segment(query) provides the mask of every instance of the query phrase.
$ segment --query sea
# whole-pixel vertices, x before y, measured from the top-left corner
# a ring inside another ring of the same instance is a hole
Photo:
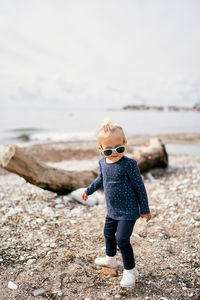
[[[200,133],[200,112],[194,111],[171,111],[165,110],[161,111],[149,110],[148,111],[115,109],[108,108],[96,109],[72,109],[53,107],[55,108],[27,109],[16,108],[8,112],[1,109],[0,114],[0,145],[5,144],[16,144],[20,146],[26,146],[34,144],[64,141],[96,140],[96,133],[104,120],[109,119],[120,124],[124,129],[127,138],[136,136],[177,133]],[[177,145],[169,145],[170,152],[177,153],[181,152],[191,154],[200,154],[200,147],[197,145],[189,145],[185,146]]]

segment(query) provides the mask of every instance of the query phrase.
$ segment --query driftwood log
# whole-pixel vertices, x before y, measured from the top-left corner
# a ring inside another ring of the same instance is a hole
[[[1,147],[0,154],[0,166],[9,171],[17,174],[25,179],[26,181],[39,187],[56,193],[62,195],[66,194],[76,189],[87,186],[98,176],[99,168],[96,168],[92,170],[82,171],[67,171],[49,166],[30,154],[26,148],[22,148],[14,145],[5,145]],[[167,167],[168,163],[168,156],[165,147],[159,139],[155,138],[149,140],[149,145],[141,147],[139,150],[135,151],[133,155],[129,155],[137,160],[141,172],[145,172],[156,167]]]

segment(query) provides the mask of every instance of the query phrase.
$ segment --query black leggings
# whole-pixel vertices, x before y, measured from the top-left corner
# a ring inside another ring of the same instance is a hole
[[[118,244],[118,246],[121,252],[124,266],[124,269],[128,269],[129,270],[134,268],[135,264],[134,255],[132,247],[130,243],[130,237],[132,233],[136,220],[116,220],[109,217],[106,217],[104,230],[104,234],[106,243],[106,254],[109,256],[115,256],[116,254],[116,248]]]

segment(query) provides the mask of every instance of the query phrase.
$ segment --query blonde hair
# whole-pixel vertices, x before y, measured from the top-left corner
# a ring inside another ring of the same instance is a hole
[[[104,121],[101,126],[97,133],[98,139],[99,144],[100,144],[100,140],[111,133],[113,133],[118,132],[123,138],[124,142],[126,142],[126,138],[124,132],[122,128],[119,124],[115,123],[114,123],[110,120],[108,119]]]

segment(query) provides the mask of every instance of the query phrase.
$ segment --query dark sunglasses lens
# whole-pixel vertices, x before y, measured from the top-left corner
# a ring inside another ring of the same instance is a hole
[[[119,154],[124,152],[125,151],[125,147],[123,146],[121,147],[120,147],[115,150],[117,150],[117,154],[118,152]]]
[[[104,150],[103,153],[105,156],[110,156],[112,154],[112,150],[111,150],[107,149],[109,150]]]

